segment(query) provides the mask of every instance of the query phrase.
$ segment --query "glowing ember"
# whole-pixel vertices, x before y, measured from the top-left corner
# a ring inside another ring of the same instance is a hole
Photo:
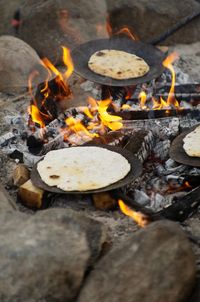
[[[144,227],[148,224],[149,224],[149,222],[148,217],[140,212],[137,212],[129,208],[122,200],[118,200],[118,202],[120,209],[122,212],[123,213],[128,216],[132,218],[139,226]]]

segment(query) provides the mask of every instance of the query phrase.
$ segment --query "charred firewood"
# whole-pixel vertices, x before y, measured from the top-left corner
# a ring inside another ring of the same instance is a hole
[[[162,219],[168,219],[170,220],[183,222],[186,219],[196,211],[200,204],[200,186],[199,186],[188,193],[184,196],[179,198],[174,198],[174,203],[166,208],[157,212],[155,212],[149,208],[145,207],[138,203],[132,198],[131,198],[125,194],[125,192],[121,190],[118,190],[112,191],[112,196],[118,199],[122,199],[129,207],[136,211],[138,211],[146,215],[149,219],[149,221],[154,221]]]
[[[197,187],[184,196],[180,198],[175,198],[174,203],[170,206],[160,211],[158,214],[167,219],[173,220],[174,221],[178,221],[182,222],[197,210],[197,209],[200,204],[200,186]]]
[[[34,100],[37,104],[36,104],[41,113],[46,117],[46,122],[47,124],[57,118],[60,111],[59,102],[64,100],[70,98],[72,93],[70,87],[56,77],[47,83],[42,83],[38,85]]]

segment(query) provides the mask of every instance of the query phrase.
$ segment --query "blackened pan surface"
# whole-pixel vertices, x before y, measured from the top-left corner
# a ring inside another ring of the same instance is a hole
[[[50,186],[43,182],[37,169],[37,163],[33,168],[31,174],[31,179],[33,183],[35,186],[50,192],[66,194],[85,194],[103,192],[113,190],[124,186],[132,182],[133,181],[141,174],[142,170],[142,165],[138,159],[130,152],[124,149],[118,147],[105,145],[90,145],[86,147],[90,147],[94,146],[107,149],[118,153],[125,157],[131,165],[131,169],[129,173],[122,179],[117,182],[103,188],[98,189],[94,190],[82,191],[65,191],[60,189],[56,187]]]
[[[164,69],[162,63],[165,57],[163,53],[152,45],[137,41],[132,40],[127,38],[114,38],[110,39],[103,39],[93,40],[78,46],[72,51],[71,55],[73,60],[75,72],[80,75],[84,78],[91,81],[105,85],[110,86],[128,86],[135,85],[148,82],[156,78],[161,75]],[[97,51],[103,50],[104,49],[111,49],[124,51],[129,53],[134,54],[144,59],[150,68],[149,72],[145,75],[141,77],[124,80],[119,80],[113,79],[109,77],[99,75],[95,73],[88,68],[88,62],[91,56]]]
[[[178,136],[174,139],[170,148],[170,152],[169,153],[171,158],[177,162],[182,164],[196,167],[200,167],[200,158],[198,157],[192,157],[187,155],[183,147],[183,140],[187,134],[188,134],[194,130],[198,125],[195,126],[185,131]]]

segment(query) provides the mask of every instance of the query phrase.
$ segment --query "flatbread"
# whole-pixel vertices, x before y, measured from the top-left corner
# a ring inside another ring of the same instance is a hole
[[[90,58],[88,64],[89,68],[94,72],[101,75],[110,77],[114,79],[119,79],[117,80],[136,78],[141,77],[146,74],[147,74],[150,68],[146,62],[142,58],[124,51],[114,50],[109,50],[105,49],[94,53]]]
[[[131,168],[130,164],[127,159],[118,153],[99,147],[75,147],[71,148],[67,148],[58,150],[54,150],[47,153],[43,160],[38,163],[37,168],[39,174],[42,180],[49,186],[55,186],[65,191],[85,191],[103,188],[122,179],[127,175]]]
[[[197,127],[197,128],[188,134],[187,134],[183,140],[184,144],[183,145],[184,151],[185,149],[186,154],[192,157],[200,157],[200,126]]]

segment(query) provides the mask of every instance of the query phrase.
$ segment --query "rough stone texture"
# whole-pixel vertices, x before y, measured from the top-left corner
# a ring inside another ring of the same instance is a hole
[[[10,195],[7,192],[1,183],[0,184],[0,212],[7,211],[12,212],[15,208],[16,210],[16,207],[13,200],[12,200]]]
[[[1,0],[0,3],[0,20],[1,18],[0,27],[0,34],[14,34],[14,32],[11,25],[11,21],[13,17],[14,12],[19,8],[23,0],[8,0],[10,1],[5,0]]]
[[[96,0],[92,1],[88,0],[77,0],[73,1],[59,0],[49,0],[45,1],[41,0],[26,0],[21,7],[22,15],[22,24],[19,35],[22,39],[32,46],[38,52],[40,56],[46,56],[55,63],[61,61],[61,45],[67,46],[71,49],[79,43],[92,39],[97,38],[99,33],[101,37],[106,35],[105,26],[98,30],[97,25],[105,23],[106,13],[106,7],[105,0]]]
[[[197,43],[189,44],[191,45],[181,44],[177,45],[171,48],[170,47],[170,52],[175,51],[177,52],[180,58],[177,62],[176,65],[184,72],[190,76],[191,82],[195,82],[200,83],[200,42],[195,42]]]
[[[97,252],[90,250],[93,248],[95,239],[91,232],[87,233],[89,226],[97,230],[98,228],[92,220],[82,219],[77,215],[73,215],[73,211],[68,211],[61,209],[51,209],[39,213],[31,217],[21,213],[14,215],[0,213],[0,302],[23,301],[29,302],[36,301],[50,302],[59,301],[72,301],[77,294],[82,282],[84,274],[89,264],[91,255]],[[100,235],[97,233],[97,242]],[[88,239],[91,240],[89,248]]]
[[[169,28],[170,28],[183,18],[192,13],[197,11],[200,7],[200,5],[194,0],[188,0],[178,1],[171,0],[167,1],[163,0],[154,0],[150,1],[146,0],[107,0],[108,12],[109,10],[112,25],[115,31],[127,24],[138,36],[142,40],[147,42],[161,35]],[[190,43],[198,41],[200,36],[200,16],[198,18],[175,33],[166,40],[165,40],[164,44],[185,43]]]
[[[162,301],[169,302],[181,302],[186,300],[189,295],[194,284],[196,271],[195,260],[190,244],[183,232],[176,223],[166,221],[153,223],[147,228],[136,233],[134,237],[120,246],[113,249],[98,263],[96,267],[90,274],[79,296],[78,302],[84,302],[91,301],[98,302],[102,301],[107,302],[118,302],[122,301],[129,302],[158,302]]]
[[[27,44],[21,40],[15,37],[9,36],[0,36],[0,79],[1,77],[0,86],[0,91],[9,93],[12,92],[18,92],[29,86],[28,85],[28,80],[29,76],[33,71],[37,70],[41,74],[35,78],[35,83],[39,83],[46,78],[46,71],[42,65],[40,64],[40,60],[38,56],[34,50]]]

